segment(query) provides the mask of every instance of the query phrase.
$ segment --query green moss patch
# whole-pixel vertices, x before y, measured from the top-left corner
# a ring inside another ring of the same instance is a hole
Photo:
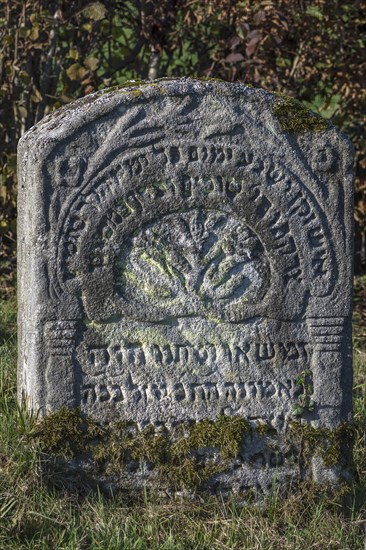
[[[273,112],[280,124],[282,132],[285,132],[293,134],[299,134],[310,131],[311,132],[320,132],[328,129],[328,125],[327,121],[318,115],[314,114],[298,101],[290,97],[280,94],[274,94],[277,96],[275,104],[273,108]]]
[[[313,385],[313,381],[312,372],[309,370],[304,370],[299,375],[296,380],[296,384],[301,388],[301,392],[298,399],[297,403],[293,406],[293,415],[296,417],[300,417],[306,412],[310,413],[314,411],[316,403],[312,398],[312,395],[314,390]]]
[[[251,428],[245,419],[237,416],[231,417],[220,415],[216,421],[206,420],[202,420],[189,426],[184,426],[183,429],[186,433],[176,441],[172,447],[172,451],[174,455],[183,455],[190,452],[193,449],[211,447],[219,449],[221,456],[227,459],[236,457],[239,451],[239,447],[244,434]]]
[[[299,461],[306,466],[313,456],[317,455],[321,457],[326,467],[330,468],[339,465],[347,466],[349,461],[349,456],[352,450],[354,435],[354,427],[345,422],[341,423],[338,427],[333,430],[326,428],[316,428],[308,424],[293,421],[289,425],[286,436],[287,441],[293,443],[299,450]]]
[[[32,436],[36,439],[42,451],[48,452],[68,458],[71,458],[79,454],[87,452],[90,444],[96,437],[100,437],[104,432],[95,422],[90,419],[87,420],[82,417],[78,409],[71,409],[64,407],[56,412],[48,414],[37,426]]]
[[[154,471],[154,477],[160,484],[179,489],[187,487],[198,487],[214,475],[224,471],[229,467],[230,461],[237,456],[244,437],[250,428],[248,423],[242,417],[228,417],[221,414],[216,421],[208,420],[182,423],[170,432],[163,428],[157,431],[152,425],[140,431],[134,422],[118,422],[112,425],[100,426],[91,420],[83,418],[78,410],[64,408],[45,417],[39,424],[34,436],[42,450],[67,459],[87,454],[92,458],[99,472],[108,475],[122,475],[133,468],[138,469],[141,464],[150,463],[150,469]]]
[[[117,422],[111,425],[101,426],[89,419],[83,418],[78,410],[65,408],[48,415],[39,423],[33,435],[42,451],[67,459],[85,456],[92,460],[97,473],[103,476],[114,476],[128,478],[136,471],[148,471],[149,483],[176,490],[202,487],[215,476],[228,470],[235,459],[239,458],[245,442],[245,437],[249,435],[262,445],[263,452],[283,451],[292,449],[293,458],[299,466],[301,477],[305,478],[313,457],[318,456],[322,458],[325,467],[331,468],[337,465],[349,468],[353,439],[353,427],[347,423],[343,423],[333,430],[325,428],[316,428],[301,421],[293,421],[289,424],[285,433],[277,434],[274,429],[264,423],[260,423],[254,428],[242,417],[221,415],[215,420],[204,419],[200,421],[183,422],[169,431],[163,425],[158,429],[151,425],[141,431],[134,422]]]
[[[214,475],[226,470],[229,465],[229,461],[237,456],[243,438],[249,427],[245,420],[239,417],[228,417],[221,415],[216,421],[204,420],[198,422],[182,423],[169,434],[165,429],[157,433],[152,425],[141,431],[133,424],[117,424],[109,432],[106,439],[97,444],[92,452],[97,464],[109,474],[118,473],[132,462],[139,464],[148,462],[155,471],[158,481],[175,489],[198,487]],[[203,459],[202,452],[209,450],[216,450],[216,456],[208,460]]]

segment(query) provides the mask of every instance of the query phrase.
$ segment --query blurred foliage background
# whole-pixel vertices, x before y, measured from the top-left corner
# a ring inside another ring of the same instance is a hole
[[[355,256],[356,272],[360,273],[366,269],[366,165],[364,128],[366,115],[366,0],[143,0],[58,1],[40,0],[0,0],[0,251],[2,291],[7,294],[15,284],[16,201],[16,146],[21,135],[44,116],[62,105],[96,90],[132,79],[151,79],[164,76],[218,77],[228,81],[239,81],[294,96],[315,112],[331,120],[352,139],[356,150]]]

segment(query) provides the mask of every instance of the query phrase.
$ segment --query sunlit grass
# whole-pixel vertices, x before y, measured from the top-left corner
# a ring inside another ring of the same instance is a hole
[[[69,486],[67,480],[58,485],[50,458],[41,454],[28,434],[34,429],[34,420],[17,407],[16,394],[16,336],[15,301],[0,302],[0,550],[37,549],[94,550],[139,549],[229,549],[274,550],[307,548],[328,549],[364,549],[364,534],[358,522],[366,517],[364,500],[366,473],[366,345],[358,319],[354,349],[355,376],[354,409],[356,432],[355,456],[356,479],[348,511],[328,496],[319,494],[319,489],[305,485],[285,499],[275,490],[264,505],[251,505],[243,506],[214,497],[205,501],[178,498],[163,502],[155,502],[152,495],[141,497],[132,504],[121,493],[114,498],[108,498],[98,490],[88,491]]]

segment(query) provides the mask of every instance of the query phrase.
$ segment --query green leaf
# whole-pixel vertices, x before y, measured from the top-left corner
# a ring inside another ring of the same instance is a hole
[[[26,71],[22,70],[19,74],[20,82],[21,80],[22,84],[28,85],[31,81],[31,77],[30,76]]]
[[[3,44],[6,45],[10,45],[14,43],[14,35],[10,34],[5,35],[2,39]]]
[[[33,41],[37,40],[39,37],[39,27],[38,25],[34,25],[31,30],[30,30],[28,34],[30,39]]]
[[[300,416],[304,413],[304,409],[303,407],[299,405],[295,405],[292,412],[294,416]]]
[[[35,87],[33,87],[32,94],[31,93],[31,98],[33,102],[38,103],[42,101],[42,96],[39,90]]]
[[[23,26],[18,29],[18,31],[19,37],[24,38],[28,35],[28,29],[24,26]]]
[[[23,106],[18,106],[18,110],[22,118],[26,118],[27,116],[27,109]]]
[[[318,7],[314,6],[308,6],[306,10],[306,14],[316,18],[320,20],[322,20],[324,16],[322,12],[320,11]]]

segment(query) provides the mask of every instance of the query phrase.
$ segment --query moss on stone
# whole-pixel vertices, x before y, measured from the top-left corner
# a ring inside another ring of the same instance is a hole
[[[177,79],[173,77],[162,77],[152,81],[146,80],[128,80],[121,84],[116,85],[97,92],[98,95],[102,95],[107,93],[118,92],[129,93],[133,95],[138,96],[142,94],[142,90],[128,90],[131,88],[150,87],[152,86],[160,88],[162,93],[166,90],[159,85],[162,83],[166,83],[175,81]],[[216,82],[224,84],[231,84],[226,81],[216,77],[196,77],[189,80],[192,82]],[[245,84],[246,87],[254,87],[249,84]]]
[[[139,463],[146,462],[150,462],[155,465],[164,464],[167,459],[169,440],[166,434],[156,433],[154,427],[150,426],[141,431],[132,423],[128,424],[122,423],[116,423],[107,430],[102,438],[96,442],[91,449],[91,453],[99,469],[108,474],[119,473],[123,470],[125,466],[133,461]]]
[[[143,86],[158,86],[157,82],[153,82],[140,80],[130,80],[123,83],[100,90],[96,92],[96,98],[101,95],[110,94],[108,93],[119,92],[129,94],[137,97],[142,95],[143,91],[139,89]]]
[[[45,451],[69,458],[81,453],[87,452],[91,441],[102,434],[103,430],[91,419],[86,420],[81,415],[79,409],[72,409],[64,407],[59,410],[46,415],[43,419],[37,426],[33,435],[37,440],[42,451]]]
[[[276,433],[275,429],[265,422],[258,422],[255,428],[258,435],[263,436]]]
[[[242,417],[221,415],[215,420],[204,419],[199,421],[184,422],[169,431],[163,426],[158,429],[151,425],[142,430],[133,422],[119,422],[102,426],[90,419],[84,418],[78,409],[62,408],[57,412],[47,415],[38,425],[33,435],[36,439],[41,450],[66,459],[71,459],[86,455],[93,461],[96,469],[102,476],[128,476],[131,472],[144,469],[146,464],[149,471],[149,483],[176,490],[202,487],[216,476],[224,472],[232,466],[232,461],[239,457],[247,435],[262,440],[264,448],[272,452],[285,447],[291,449],[301,470],[309,470],[313,456],[320,456],[326,468],[331,468],[338,465],[348,467],[354,434],[353,426],[345,422],[333,430],[326,428],[317,428],[299,421],[292,421],[288,426],[285,433],[279,434],[267,423],[258,423],[254,428]]]
[[[316,454],[321,457],[326,467],[331,468],[338,464],[342,464],[348,456],[352,448],[354,436],[354,430],[353,426],[346,422],[341,423],[338,427],[332,430],[328,428],[317,428],[310,425],[294,421],[289,424],[286,436],[287,441],[295,443],[301,453],[300,460],[306,463]]]
[[[181,456],[190,452],[194,449],[204,448],[208,447],[217,448],[224,459],[233,458],[237,456],[243,436],[250,428],[248,422],[244,419],[238,416],[230,417],[224,415],[220,415],[217,420],[203,420],[181,428],[184,432],[172,446],[172,453],[176,456]]]
[[[129,80],[122,83],[124,84],[119,84],[108,88],[104,90],[101,90],[102,93],[112,92],[122,90],[126,88],[137,87],[147,84],[142,80]]]
[[[300,134],[308,131],[313,132],[320,132],[328,129],[328,124],[326,120],[307,109],[302,103],[292,98],[275,92],[276,100],[273,108],[273,112],[280,124],[282,132],[285,132],[293,134]]]
[[[312,399],[312,395],[314,390],[313,385],[313,379],[311,370],[303,370],[299,375],[296,380],[296,385],[301,388],[301,392],[296,403],[294,405],[292,413],[296,417],[300,417],[306,412],[310,413],[314,411],[316,404],[314,400]]]
[[[159,473],[161,478],[166,479],[169,486],[176,490],[184,488],[194,488],[198,486],[202,483],[202,477],[199,473],[195,458],[187,457],[182,460],[174,464],[163,464],[159,466]]]
[[[137,468],[144,463],[150,463],[156,480],[163,485],[171,486],[175,489],[196,487],[207,481],[214,475],[224,471],[229,467],[230,460],[236,457],[245,435],[250,428],[248,423],[242,417],[229,417],[222,415],[215,420],[205,420],[183,423],[169,433],[164,428],[158,432],[152,425],[140,431],[134,422],[120,422],[103,427],[98,425],[92,420],[83,418],[78,409],[68,409],[64,408],[45,417],[38,426],[35,436],[42,450],[67,459],[87,454],[92,458],[99,471],[107,475],[122,474],[135,462]],[[215,451],[213,457],[207,460],[202,457],[207,450]]]

